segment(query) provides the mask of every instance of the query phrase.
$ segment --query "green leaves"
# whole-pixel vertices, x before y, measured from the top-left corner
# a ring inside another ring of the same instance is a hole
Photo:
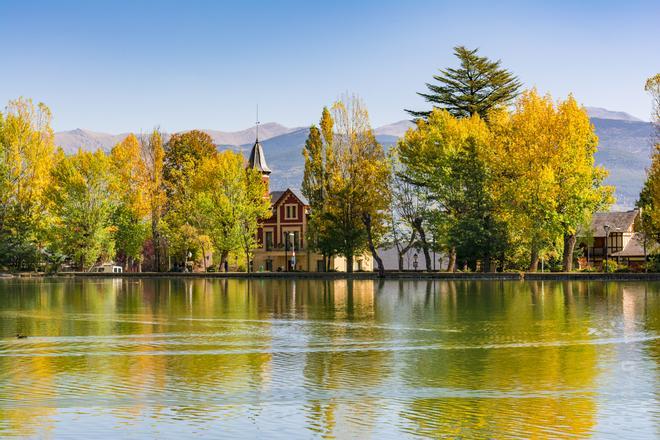
[[[517,95],[522,85],[519,80],[508,71],[502,68],[500,61],[492,61],[485,57],[477,56],[478,49],[469,50],[462,46],[454,47],[454,54],[460,61],[460,67],[441,70],[441,74],[433,77],[439,84],[426,83],[429,93],[417,93],[436,108],[443,108],[456,117],[468,117],[476,114],[486,120],[491,109],[509,104]],[[427,118],[432,111],[419,111],[405,110],[415,118]]]

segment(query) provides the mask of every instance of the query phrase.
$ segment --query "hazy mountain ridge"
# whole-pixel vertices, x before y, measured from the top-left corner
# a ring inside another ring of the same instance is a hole
[[[115,135],[106,133],[102,133],[78,128],[74,130],[59,132],[55,133],[55,144],[61,147],[65,153],[70,154],[76,152],[79,148],[88,151],[93,151],[99,149],[107,152],[111,150],[113,146],[120,142],[127,137],[130,133],[123,133]],[[216,145],[223,146],[238,146],[254,141],[256,134],[256,127],[249,127],[251,128],[234,132],[228,132],[210,129],[202,129],[200,130],[210,135]],[[277,123],[270,122],[259,125],[259,135],[260,139],[266,139],[287,134],[300,129],[301,128],[289,128]],[[169,134],[165,134],[165,142],[169,138]]]
[[[645,179],[645,170],[649,166],[652,149],[652,124],[638,119],[624,112],[613,112],[602,108],[586,107],[599,139],[599,148],[596,154],[596,163],[604,166],[610,171],[606,183],[616,186],[616,208],[628,208],[633,207]],[[301,152],[308,134],[308,128],[289,128],[277,123],[272,122],[259,125],[259,137],[265,151],[267,161],[273,172],[271,176],[271,188],[275,190],[290,187],[299,188],[302,181],[304,162]],[[73,153],[79,148],[86,150],[95,150],[100,148],[107,152],[117,143],[127,137],[127,133],[115,135],[80,129],[55,133],[56,144],[62,147],[66,153]],[[220,149],[228,148],[248,154],[254,142],[256,131],[254,126],[234,133],[215,130],[202,130],[210,135]],[[414,126],[409,120],[403,120],[374,129],[377,139],[387,148],[393,146],[406,130]]]

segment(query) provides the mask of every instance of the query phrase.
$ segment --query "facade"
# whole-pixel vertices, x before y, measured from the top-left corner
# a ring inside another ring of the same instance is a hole
[[[269,192],[266,196],[270,198],[272,216],[264,220],[258,229],[257,237],[258,248],[253,251],[252,271],[324,271],[323,256],[309,249],[306,237],[310,212],[310,207],[305,198],[295,190],[288,188],[286,190]],[[268,184],[271,171],[268,167],[262,146],[257,139],[252,149],[248,162],[248,167],[259,170],[262,174],[264,181]],[[371,255],[363,255],[354,257],[353,271],[373,271],[373,265]],[[346,259],[342,257],[332,257],[329,262],[330,270],[339,271],[346,271]]]
[[[643,234],[637,231],[640,215],[639,209],[622,212],[601,212],[593,214],[589,233],[582,234],[581,247],[583,251],[583,255],[579,262],[580,268],[590,267],[602,268],[604,260],[608,259],[633,268],[642,268],[649,250]]]

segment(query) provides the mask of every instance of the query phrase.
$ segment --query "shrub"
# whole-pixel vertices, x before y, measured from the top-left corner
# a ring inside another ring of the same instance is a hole
[[[603,271],[613,273],[611,272],[616,272],[618,268],[618,265],[616,261],[613,260],[603,261]]]

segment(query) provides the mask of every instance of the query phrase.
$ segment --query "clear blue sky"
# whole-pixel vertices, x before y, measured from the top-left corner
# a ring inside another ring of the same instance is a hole
[[[201,127],[234,131],[254,124],[256,103],[260,104],[261,121],[276,121],[289,126],[307,125],[319,119],[320,109],[346,91],[359,93],[368,105],[374,127],[407,118],[402,108],[426,108],[416,94],[439,68],[454,65],[452,46],[479,47],[483,55],[499,59],[527,85],[561,98],[571,91],[582,104],[624,111],[648,121],[651,101],[643,91],[644,79],[660,70],[660,1],[552,1],[544,5],[536,1],[505,2],[381,1],[108,1],[0,1],[0,104],[22,95],[47,103],[53,111],[55,130],[80,128],[109,132],[148,130],[158,124],[167,132]]]

